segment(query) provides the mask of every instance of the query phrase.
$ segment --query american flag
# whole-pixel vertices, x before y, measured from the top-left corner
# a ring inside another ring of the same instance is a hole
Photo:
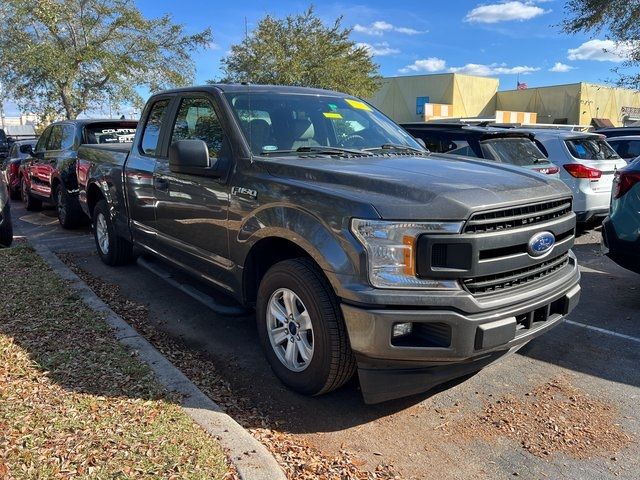
[[[517,89],[520,90],[524,90],[528,88],[528,87],[527,83],[523,82],[522,83],[518,81],[517,82]]]

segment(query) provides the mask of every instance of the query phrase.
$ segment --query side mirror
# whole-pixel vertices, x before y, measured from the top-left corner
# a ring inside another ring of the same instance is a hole
[[[169,167],[172,172],[212,177],[218,177],[222,176],[222,172],[217,169],[217,159],[210,159],[207,145],[204,141],[195,139],[190,139],[186,140],[180,140],[171,144],[169,148]]]
[[[427,149],[425,141],[422,138],[414,137],[414,140],[419,144],[426,150]]]

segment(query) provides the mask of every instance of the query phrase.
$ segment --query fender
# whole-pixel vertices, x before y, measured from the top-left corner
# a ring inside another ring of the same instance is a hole
[[[363,248],[347,230],[349,225],[330,225],[309,212],[289,205],[270,205],[256,211],[242,223],[237,233],[236,246],[231,245],[232,259],[239,265],[244,265],[251,248],[263,238],[279,238],[291,241],[304,250],[324,271],[338,295],[341,289],[337,276],[358,276],[366,262]]]

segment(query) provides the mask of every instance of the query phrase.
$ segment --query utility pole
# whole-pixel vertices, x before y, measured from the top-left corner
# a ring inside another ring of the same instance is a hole
[[[0,83],[0,126],[4,131],[5,129],[5,122],[4,103],[4,91],[2,83]]]

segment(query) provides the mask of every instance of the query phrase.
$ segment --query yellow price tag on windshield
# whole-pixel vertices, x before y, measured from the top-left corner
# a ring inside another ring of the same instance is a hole
[[[335,119],[341,119],[343,118],[341,114],[337,113],[329,112],[323,112],[323,114],[326,118]]]
[[[352,107],[356,109],[366,110],[367,111],[371,111],[371,109],[366,103],[359,101],[351,99],[345,99],[346,102]]]

